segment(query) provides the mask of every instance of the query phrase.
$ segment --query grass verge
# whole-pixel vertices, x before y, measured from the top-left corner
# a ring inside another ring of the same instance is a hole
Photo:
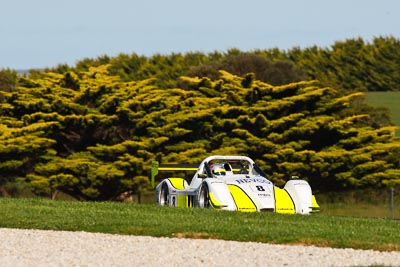
[[[262,242],[280,244],[300,244],[341,248],[372,249],[390,251],[400,251],[400,221],[385,219],[329,216],[318,214],[310,216],[294,215],[283,215],[271,213],[245,213],[195,209],[172,208],[153,205],[145,205],[105,202],[54,201],[43,199],[24,199],[2,198],[0,202],[0,227],[7,228],[58,230],[98,232],[116,234],[157,236],[162,237],[208,238],[215,239]]]

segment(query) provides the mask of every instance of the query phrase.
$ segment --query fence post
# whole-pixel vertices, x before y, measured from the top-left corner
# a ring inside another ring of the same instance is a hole
[[[391,213],[392,219],[396,218],[395,217],[394,212],[394,187],[391,187],[391,202],[390,200],[391,205],[390,203]]]

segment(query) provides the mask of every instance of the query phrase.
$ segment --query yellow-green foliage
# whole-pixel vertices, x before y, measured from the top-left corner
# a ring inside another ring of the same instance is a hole
[[[398,179],[400,144],[392,134],[393,128],[373,128],[359,124],[360,120],[368,118],[366,114],[347,114],[342,112],[358,94],[344,96],[316,81],[304,81],[275,87],[255,79],[253,75],[238,76],[222,71],[219,79],[181,77],[190,85],[186,88],[158,88],[151,79],[127,82],[117,76],[109,74],[110,65],[100,65],[78,73],[70,72],[63,74],[44,72],[36,77],[25,78],[15,91],[2,93],[0,125],[0,157],[9,160],[1,163],[2,177],[19,177],[28,182],[39,193],[47,193],[59,190],[81,199],[105,200],[117,198],[121,193],[143,191],[149,187],[148,177],[151,161],[156,160],[166,163],[198,163],[209,154],[222,154],[249,155],[262,167],[276,184],[283,185],[286,179],[293,174],[309,180],[315,190],[330,190],[348,187],[386,186],[400,183]]]

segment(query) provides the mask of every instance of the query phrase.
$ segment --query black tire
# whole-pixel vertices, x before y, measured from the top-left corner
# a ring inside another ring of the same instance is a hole
[[[209,193],[209,189],[207,184],[205,183],[203,183],[199,192],[198,199],[198,207],[203,208],[210,209],[211,207]]]
[[[159,204],[162,206],[166,206],[168,205],[169,193],[168,185],[165,182],[161,187],[159,195]]]

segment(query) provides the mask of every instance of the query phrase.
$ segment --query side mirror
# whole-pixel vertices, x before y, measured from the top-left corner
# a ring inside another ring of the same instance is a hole
[[[207,178],[207,174],[198,174],[198,178],[205,179],[203,178]]]

